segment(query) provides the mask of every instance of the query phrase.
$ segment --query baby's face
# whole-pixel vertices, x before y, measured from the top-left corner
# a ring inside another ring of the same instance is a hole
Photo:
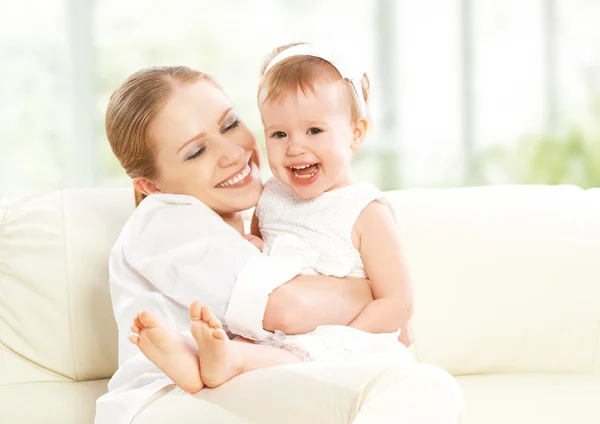
[[[351,122],[350,111],[344,91],[344,80],[334,82],[315,82],[313,92],[304,93],[300,90],[283,96],[280,100],[266,103],[263,96],[259,96],[259,107],[264,128],[269,165],[275,177],[303,198],[308,199],[315,198],[324,192],[349,185],[351,181],[350,162],[354,152],[360,147],[361,140],[357,138],[355,129]]]

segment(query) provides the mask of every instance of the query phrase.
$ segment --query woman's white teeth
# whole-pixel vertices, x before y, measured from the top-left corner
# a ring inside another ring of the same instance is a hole
[[[238,174],[227,180],[217,185],[219,188],[232,186],[238,183],[244,179],[250,174],[251,170],[250,166],[247,164],[243,170]]]

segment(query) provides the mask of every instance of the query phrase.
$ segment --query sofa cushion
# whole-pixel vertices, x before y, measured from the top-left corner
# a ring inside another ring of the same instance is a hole
[[[93,423],[95,411],[95,402],[97,398],[106,392],[108,380],[99,380],[84,382],[66,382],[60,383],[50,382],[28,383],[0,386],[0,397],[1,401],[0,414],[0,423],[7,424],[53,423],[68,424],[78,424]]]
[[[415,351],[421,361],[437,364],[455,375],[470,374],[543,372],[553,373],[588,372],[598,368],[600,356],[600,306],[600,189],[583,190],[572,186],[499,186],[477,188],[408,190],[389,193],[388,197],[395,208],[404,239],[415,288]]]
[[[596,374],[562,375],[558,374],[517,374],[509,375],[467,376],[457,378],[465,393],[465,409],[462,424],[526,424],[530,423],[561,424],[571,423],[584,424],[600,424],[600,375]]]
[[[6,207],[0,227],[0,384],[35,381],[85,380],[110,377],[116,368],[116,330],[110,302],[108,280],[108,254],[123,224],[133,209],[132,189],[58,190],[57,191],[13,202]]]

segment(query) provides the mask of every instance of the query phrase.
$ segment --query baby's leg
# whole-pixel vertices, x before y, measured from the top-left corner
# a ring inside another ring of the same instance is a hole
[[[142,353],[162,371],[178,386],[188,393],[195,393],[202,389],[204,385],[201,379],[197,348],[192,341],[185,337],[175,330],[168,327],[147,311],[142,311],[136,317],[131,328],[133,333],[129,338],[131,342],[137,345]]]
[[[271,346],[249,343],[241,341],[230,341],[222,328],[221,322],[213,315],[209,308],[196,301],[190,306],[191,332],[198,345],[200,361],[200,374],[203,382],[209,387],[218,387],[238,375],[253,370],[298,362],[303,362],[301,358],[289,351]]]

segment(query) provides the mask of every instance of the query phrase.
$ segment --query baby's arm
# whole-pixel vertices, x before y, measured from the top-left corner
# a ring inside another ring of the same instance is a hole
[[[259,238],[263,238],[262,237],[259,226],[259,221],[255,211],[253,214],[251,222],[251,226],[250,231],[251,229],[251,234]]]
[[[391,208],[377,200],[368,205],[360,215],[355,225],[355,231],[359,251],[371,283],[374,300],[366,306],[362,312],[348,325],[372,333],[394,332],[401,328],[406,328],[413,312],[413,289],[409,276],[398,229]]]
[[[252,217],[250,231],[252,232],[249,234],[243,234],[243,238],[252,243],[259,251],[263,252],[264,243],[261,237],[259,226],[259,222],[255,211]]]

